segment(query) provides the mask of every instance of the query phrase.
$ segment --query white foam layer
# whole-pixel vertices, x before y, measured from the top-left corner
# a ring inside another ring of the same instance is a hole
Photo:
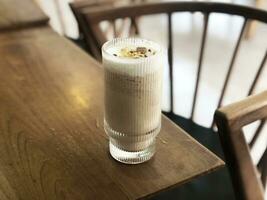
[[[132,76],[142,76],[147,74],[152,73],[163,68],[163,59],[162,52],[159,46],[155,43],[147,40],[134,38],[130,38],[128,39],[115,39],[111,41],[104,44],[102,49],[103,63],[104,67],[116,73],[120,73],[125,74]],[[134,59],[134,58],[115,56],[113,55],[115,54],[119,55],[121,49],[126,48],[135,49],[138,47],[146,47],[147,49],[151,49],[156,52],[155,55],[151,55],[147,57]]]

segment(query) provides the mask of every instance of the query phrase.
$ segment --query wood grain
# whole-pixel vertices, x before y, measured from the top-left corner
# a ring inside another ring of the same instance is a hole
[[[48,18],[42,11],[35,3],[33,0],[0,0],[0,32],[15,29],[30,27],[40,25],[46,24],[48,22]]]
[[[10,42],[0,43],[0,144],[0,199],[7,200],[56,199],[83,200],[94,199],[133,199],[144,198],[161,191],[181,184],[195,177],[209,172],[223,165],[222,161],[209,151],[198,143],[173,123],[163,116],[162,130],[157,140],[157,152],[154,158],[147,163],[131,166],[119,163],[112,159],[108,152],[108,139],[103,129],[103,109],[102,105],[103,93],[103,76],[101,66],[84,52],[67,40],[59,36],[47,27],[40,29],[30,29],[20,32],[12,33]],[[0,34],[0,39],[9,38],[9,33]]]

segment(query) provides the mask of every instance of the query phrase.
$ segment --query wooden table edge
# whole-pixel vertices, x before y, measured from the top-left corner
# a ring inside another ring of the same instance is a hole
[[[155,196],[163,192],[165,192],[169,190],[173,189],[189,182],[196,178],[201,177],[205,175],[209,174],[223,167],[224,166],[225,166],[223,161],[222,161],[223,162],[222,164],[218,164],[216,167],[206,171],[200,173],[193,176],[189,178],[186,178],[185,180],[173,185],[169,186],[158,191],[154,193],[152,193],[148,195],[138,198],[138,200],[145,200]]]
[[[219,165],[224,166],[225,164],[225,162],[215,154],[206,147],[200,143],[194,138],[183,129],[179,126],[176,124],[165,115],[162,112],[162,116],[174,126],[175,126],[188,137],[200,146],[207,152],[209,153],[218,160],[218,166],[221,166]]]
[[[157,195],[163,192],[173,189],[191,181],[194,179],[198,178],[211,173],[225,166],[225,162],[220,158],[204,146],[196,140],[190,135],[166,116],[162,113],[162,117],[166,119],[170,123],[175,126],[180,130],[192,140],[195,142],[208,152],[214,157],[218,160],[214,167],[205,171],[200,172],[197,174],[193,176],[185,178],[185,180],[175,184],[162,189],[158,191],[147,195],[142,197],[138,198],[138,200],[145,200]]]

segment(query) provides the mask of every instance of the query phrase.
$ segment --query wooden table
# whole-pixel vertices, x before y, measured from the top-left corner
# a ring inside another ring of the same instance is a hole
[[[0,32],[12,29],[16,29],[35,26],[42,24],[44,24],[48,22],[48,18],[37,5],[33,2],[35,0],[0,0]]]
[[[119,163],[111,158],[108,152],[108,139],[103,129],[103,73],[100,65],[84,52],[67,40],[57,34],[47,27],[41,27],[32,29],[23,30],[0,34],[0,190],[0,200],[12,200],[23,199],[27,200],[44,199],[53,200],[66,199],[70,200],[107,199],[135,199],[148,197],[161,191],[181,184],[197,176],[205,174],[225,164],[220,159],[198,143],[180,128],[163,116],[162,130],[157,140],[157,152],[154,158],[146,163],[132,166]]]

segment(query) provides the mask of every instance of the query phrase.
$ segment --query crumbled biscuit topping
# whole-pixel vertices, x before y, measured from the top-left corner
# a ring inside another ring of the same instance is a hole
[[[149,48],[143,47],[130,48],[126,47],[127,48],[122,48],[119,54],[112,54],[115,56],[130,58],[138,59],[139,58],[143,58],[153,55],[155,55],[156,52],[153,50]]]

